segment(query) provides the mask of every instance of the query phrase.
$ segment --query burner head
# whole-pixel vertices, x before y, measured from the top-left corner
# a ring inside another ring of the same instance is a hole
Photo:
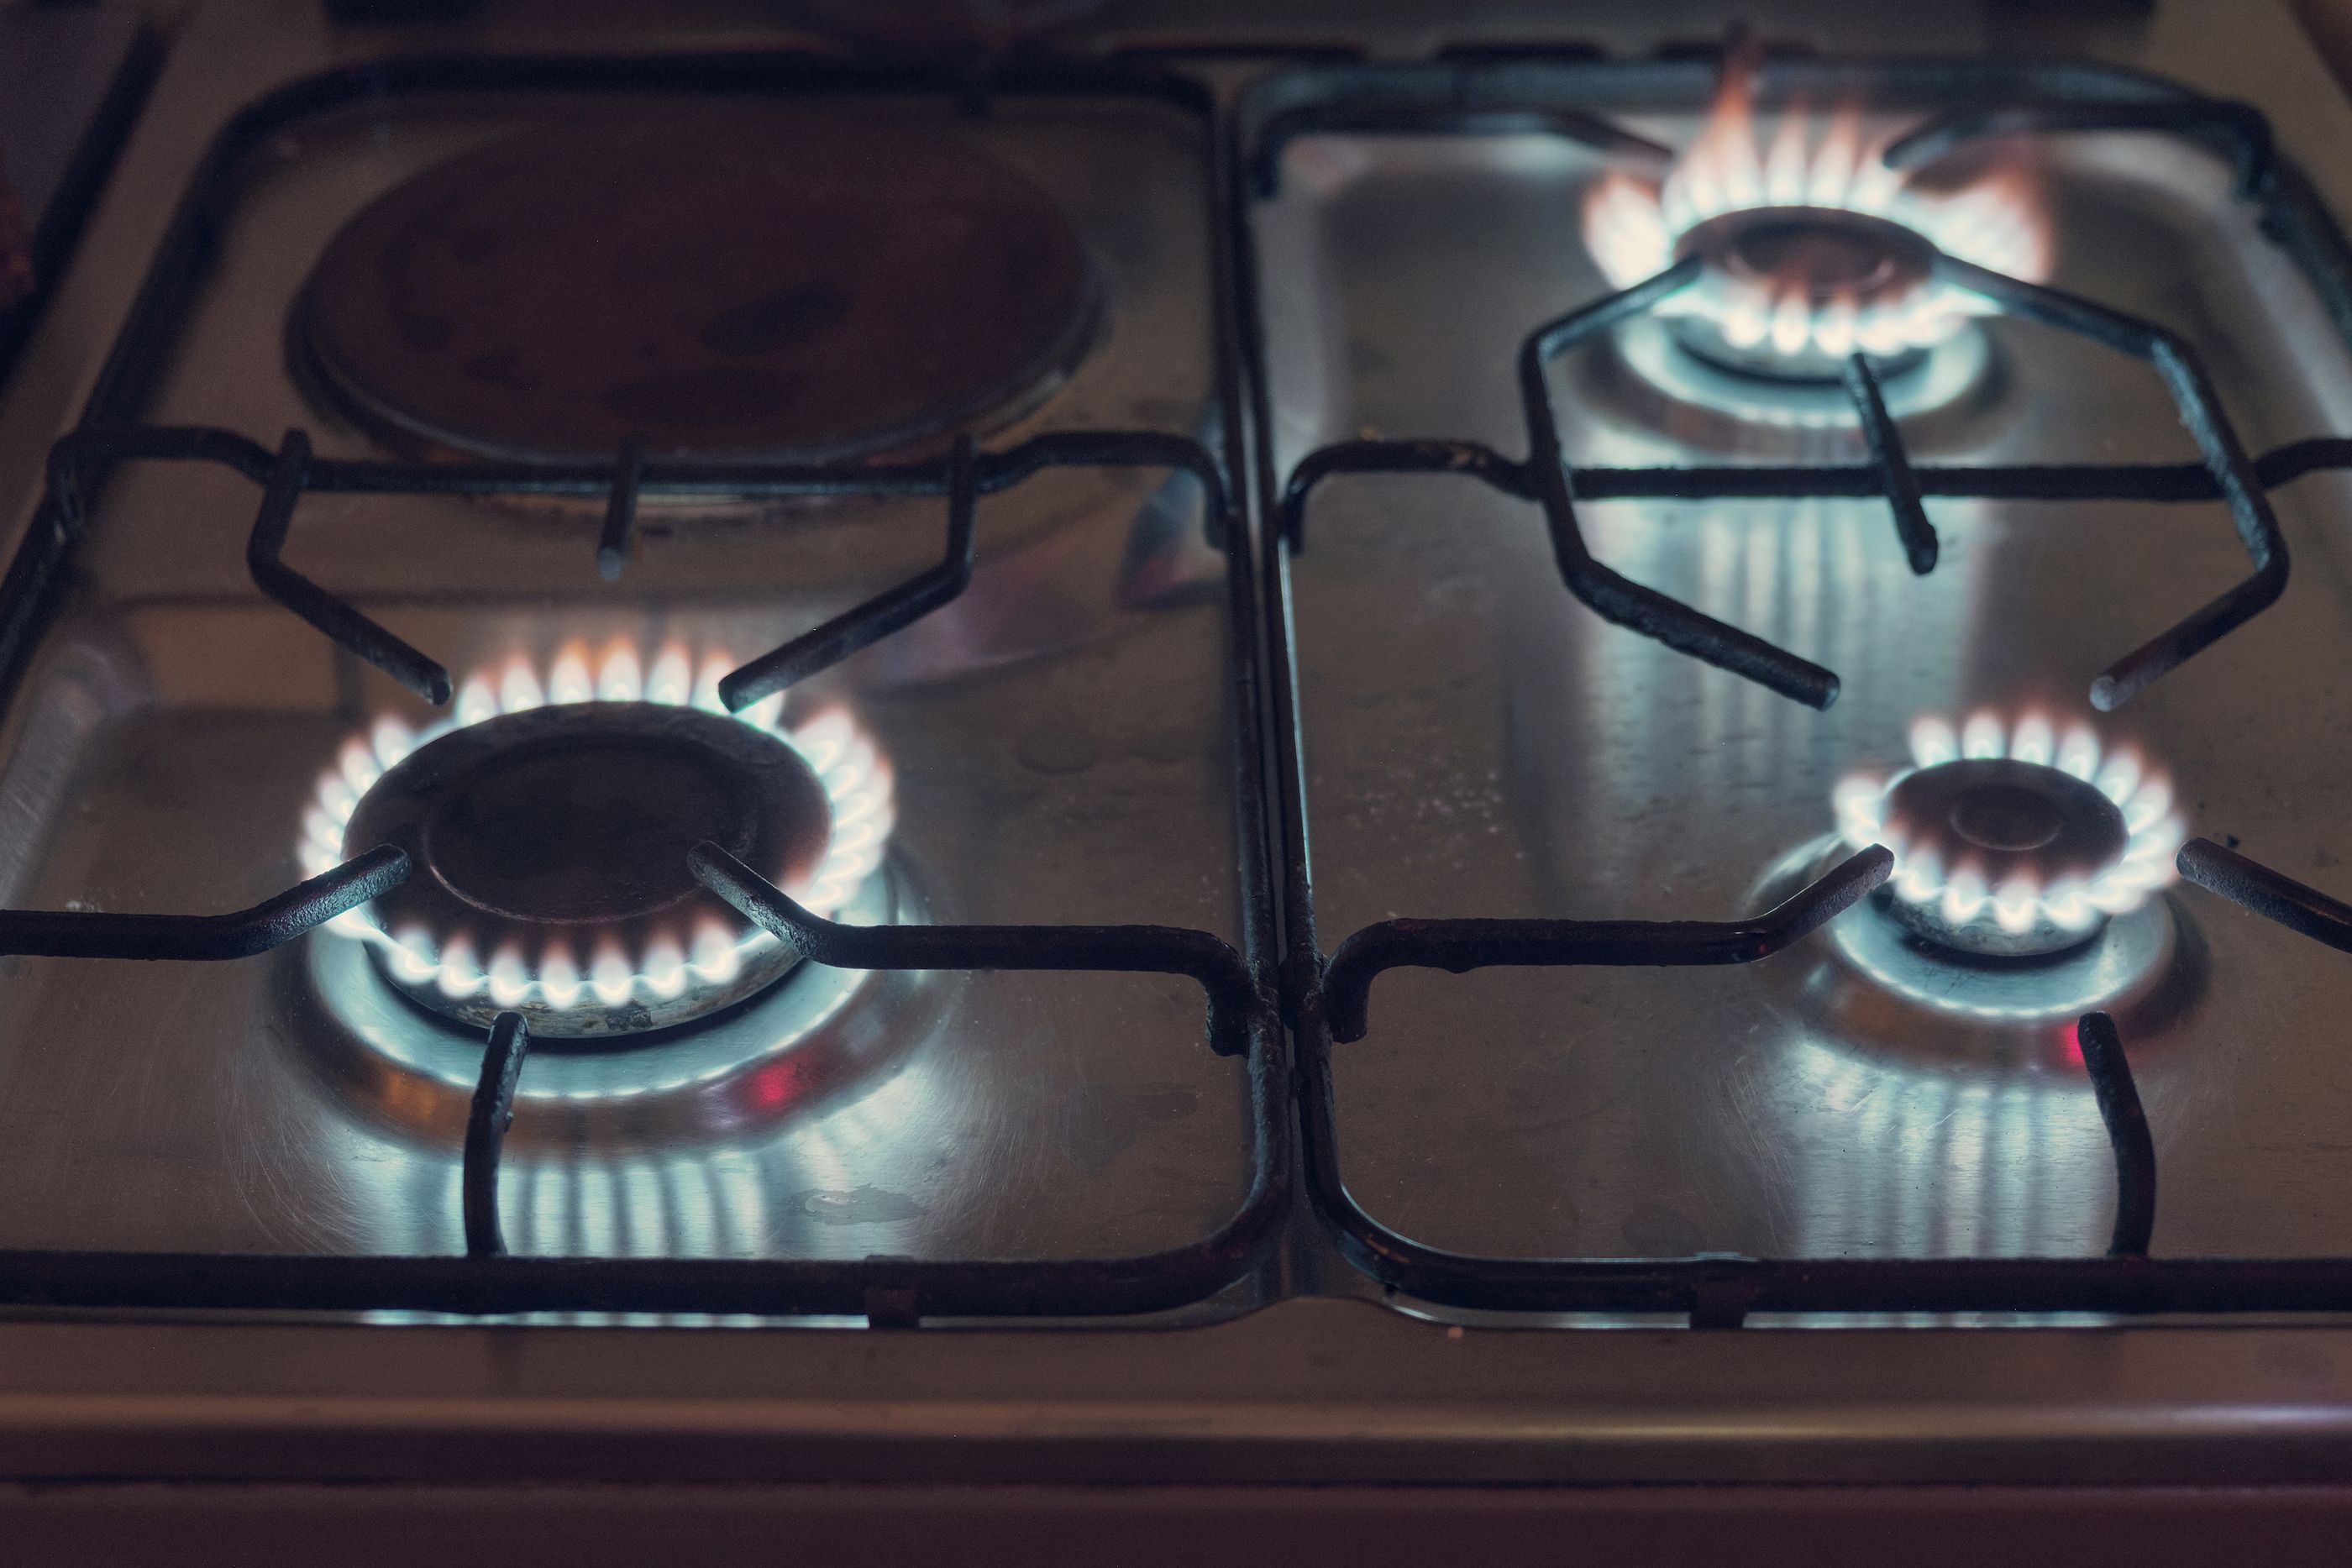
[[[1754,55],[1738,50],[1727,61],[1714,108],[1662,182],[1612,172],[1589,190],[1583,235],[1608,282],[1627,289],[1693,255],[1706,259],[1699,278],[1655,308],[1688,354],[1713,366],[1786,383],[1832,381],[1856,351],[1889,372],[1961,338],[1984,302],[1935,274],[1939,254],[2033,282],[2050,271],[2050,233],[2025,165],[1987,158],[1965,166],[1948,161],[1930,175],[1889,168],[1883,152],[1899,126],[1847,103],[1819,116],[1792,99],[1759,115]]]
[[[1724,369],[1790,381],[1834,381],[1842,375],[1846,355],[1856,347],[1856,324],[1865,319],[1900,319],[1930,286],[1937,251],[1928,240],[1903,225],[1863,213],[1831,207],[1770,206],[1718,214],[1694,226],[1677,241],[1676,256],[1704,257],[1713,290],[1729,303],[1727,309],[1674,317],[1675,337],[1690,351]],[[1871,355],[1885,372],[1906,367],[1925,355],[1922,346],[1906,343]]]
[[[288,336],[296,371],[311,392],[399,449],[532,461],[599,461],[638,434],[654,455],[818,462],[919,447],[1025,413],[1055,387],[1087,348],[1099,313],[1096,276],[1078,237],[1053,197],[950,129],[802,107],[735,105],[529,132],[468,152],[414,177],[369,204],[334,237],[299,297]]]
[[[359,800],[342,837],[346,853],[389,842],[407,851],[416,869],[371,909],[392,943],[378,952],[382,969],[413,998],[461,1022],[480,1027],[509,1008],[525,1013],[536,1033],[572,1037],[655,1029],[707,1014],[766,987],[793,963],[790,950],[772,940],[746,948],[742,918],[691,875],[687,853],[704,838],[724,844],[785,887],[803,884],[828,852],[832,817],[824,787],[794,746],[740,720],[684,706],[640,701],[567,703],[496,716],[431,738],[383,774]],[[485,983],[459,993],[444,984],[441,961],[464,946],[485,966]]]
[[[2011,728],[1992,714],[1979,714],[1957,733],[1943,719],[1923,718],[1912,727],[1912,754],[1917,766],[1885,779],[1859,776],[1842,781],[1834,794],[1843,836],[1850,846],[1883,842],[1896,857],[1895,870],[1876,903],[1903,925],[1942,948],[1961,954],[2017,958],[2057,955],[2088,941],[2112,916],[2135,909],[2174,874],[2171,860],[2184,835],[2165,779],[2147,772],[2128,749],[2104,754],[2097,737],[2080,725],[2060,737],[2047,718],[2027,714]]]
[[[1931,857],[1943,867],[1969,871],[1990,890],[2024,885],[2038,889],[2091,881],[2121,862],[2131,837],[2122,810],[2093,784],[2054,768],[2005,758],[1962,759],[1908,774],[1886,792],[1884,831],[1903,842],[1910,858]],[[1940,898],[1914,903],[1897,896],[1888,905],[1900,920],[1930,940],[1966,952],[2019,956],[2059,951],[2088,939],[2097,924],[2075,930],[2042,916],[2014,929],[1986,909],[1954,921]]]

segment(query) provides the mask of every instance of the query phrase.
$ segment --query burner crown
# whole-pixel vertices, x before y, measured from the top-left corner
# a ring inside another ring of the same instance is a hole
[[[1933,276],[1938,252],[2013,277],[2039,282],[2049,271],[2049,231],[2018,168],[1997,168],[1954,188],[1935,190],[1885,165],[1884,133],[1866,139],[1860,110],[1849,104],[1821,119],[1796,102],[1782,108],[1768,142],[1758,123],[1751,60],[1728,64],[1710,118],[1663,183],[1612,172],[1591,188],[1585,214],[1585,237],[1603,273],[1617,288],[1630,287],[1693,253],[1711,262],[1702,280],[1662,306],[1686,348],[1720,366],[1796,381],[1827,379],[1855,351],[1895,368],[1958,334],[1981,302]]]
[[[2183,837],[2168,783],[2125,749],[2104,753],[2096,735],[2078,725],[2060,737],[2047,718],[2029,714],[2011,728],[1992,714],[1979,714],[1957,733],[1940,718],[1922,718],[1912,730],[1915,766],[1885,779],[1857,775],[1841,782],[1834,795],[1843,835],[1852,845],[1883,842],[1898,857],[1884,907],[1927,941],[1958,953],[2016,957],[2057,954],[2088,940],[2110,916],[2135,909],[2172,875],[2171,856]]]
[[[788,732],[778,726],[781,697],[730,716],[715,696],[731,658],[713,650],[698,678],[684,648],[666,648],[646,671],[634,647],[618,643],[592,676],[584,649],[568,646],[544,675],[517,659],[494,681],[480,674],[463,683],[453,716],[415,736],[390,717],[348,745],[305,816],[304,866],[333,865],[352,844],[398,843],[418,868],[399,889],[330,923],[329,930],[369,944],[380,972],[412,1000],[476,1029],[507,1009],[524,1011],[535,1034],[556,1038],[637,1032],[697,1019],[758,991],[793,967],[793,952],[699,885],[688,869],[688,850],[706,837],[727,845],[822,915],[842,908],[880,865],[894,819],[890,768],[844,709],[824,711]]]

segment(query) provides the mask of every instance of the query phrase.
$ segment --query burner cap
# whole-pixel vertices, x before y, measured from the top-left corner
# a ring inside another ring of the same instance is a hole
[[[1086,350],[1097,312],[1096,280],[1081,243],[1052,196],[950,131],[804,108],[734,105],[526,133],[467,152],[407,181],[365,208],[335,236],[300,295],[289,337],[298,372],[317,393],[397,447],[524,460],[598,460],[641,434],[655,455],[827,461],[905,448],[1033,408]]]
[[[586,702],[537,707],[459,727],[423,745],[383,775],[359,801],[343,837],[346,851],[393,842],[407,851],[417,868],[401,885],[373,902],[375,918],[398,948],[381,966],[415,1000],[470,1025],[483,1025],[509,1007],[526,1013],[535,1032],[559,1037],[635,1031],[681,1022],[753,993],[792,966],[781,943],[744,948],[742,918],[698,883],[688,865],[688,850],[704,838],[722,843],[785,886],[801,883],[826,852],[831,817],[824,789],[794,747],[731,717],[656,702]],[[452,953],[463,946],[487,968],[487,985],[453,995],[430,962],[403,973],[402,952]],[[632,981],[661,971],[650,998]]]
[[[2118,864],[2132,841],[2125,811],[2094,783],[2053,767],[2004,758],[1958,759],[1908,773],[1887,791],[1884,806],[1884,831],[1903,844],[1906,859],[1927,860],[1950,873],[1971,872],[1987,890],[2025,886],[2039,892],[2064,883],[2088,883]],[[2096,925],[2067,926],[2044,917],[2017,931],[1982,909],[1955,921],[1940,898],[1914,902],[1895,896],[1886,906],[1927,939],[1963,951],[2005,956],[2055,952],[2087,940]]]
[[[1928,285],[1937,253],[1931,241],[1904,225],[1860,212],[1831,207],[1770,206],[1720,214],[1692,227],[1676,245],[1677,256],[1701,256],[1730,304],[1723,310],[1676,317],[1676,338],[1692,352],[1723,368],[1791,382],[1833,380],[1843,374],[1844,355],[1823,348],[1820,325],[1835,312],[1850,322],[1896,311]],[[1914,346],[1893,354],[1873,353],[1874,361],[1885,372],[1916,363],[1925,351]],[[1759,336],[1735,329],[1728,318],[1746,315]]]

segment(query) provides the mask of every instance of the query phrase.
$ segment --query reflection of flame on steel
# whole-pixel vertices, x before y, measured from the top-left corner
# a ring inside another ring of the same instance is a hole
[[[2050,266],[2048,231],[2029,183],[2016,167],[1991,172],[1954,190],[1931,190],[1885,164],[1885,136],[1865,139],[1861,112],[1850,104],[1820,120],[1791,103],[1767,140],[1755,111],[1752,65],[1728,68],[1709,120],[1663,183],[1615,172],[1591,192],[1585,216],[1586,239],[1604,274],[1616,287],[1630,287],[1696,249],[1714,259],[1702,279],[1659,307],[1662,315],[1700,319],[1741,358],[1819,359],[1833,365],[1856,350],[1892,359],[1943,342],[1984,307],[1975,297],[1904,263],[1920,242],[1959,259],[2030,281],[2042,281]]]
[[[1953,946],[1991,952],[2038,952],[2088,935],[2108,916],[2133,911],[2174,876],[2173,858],[2185,836],[2168,782],[2126,748],[2105,749],[2089,727],[2075,724],[2061,735],[2047,716],[2030,713],[2008,727],[1997,715],[1981,712],[1957,731],[1941,717],[1921,717],[1909,737],[1915,766],[1887,777],[1849,776],[1833,791],[1841,835],[1854,846],[1883,842],[1897,858],[1888,888],[1908,924],[1933,925],[1933,935]],[[2063,863],[2069,842],[2110,845],[2092,864]],[[1905,803],[1933,800],[1939,810],[1930,820],[1907,819]],[[2114,837],[2102,841],[2100,821],[2082,821],[2085,804],[2092,818],[2110,821]],[[2047,931],[2052,942],[2012,941]]]
[[[478,672],[459,686],[453,716],[417,731],[389,716],[344,745],[336,766],[322,773],[305,817],[299,852],[307,874],[317,875],[344,859],[344,833],[368,789],[411,753],[442,736],[499,716],[549,706],[641,702],[690,706],[723,716],[717,683],[737,662],[722,651],[707,652],[698,664],[682,645],[665,646],[647,665],[634,644],[615,643],[593,667],[585,646],[569,643],[543,672],[518,656],[493,675]],[[443,944],[424,930],[384,931],[369,904],[331,920],[328,929],[374,945],[396,976],[410,986],[434,986],[453,999],[485,996],[497,1007],[602,1008],[674,1001],[694,987],[727,987],[742,972],[746,959],[775,946],[775,938],[757,927],[740,933],[706,922],[685,945],[661,936],[632,954],[609,938],[584,956],[556,942],[534,959],[510,945],[481,960],[469,936],[452,933]],[[821,915],[839,910],[881,862],[894,821],[893,773],[873,742],[844,708],[830,708],[787,730],[782,726],[781,694],[735,715],[741,722],[795,748],[822,785],[830,810],[830,832],[824,853],[793,896]]]
[[[2054,1031],[2019,1027],[2011,1038],[2032,1040],[2030,1064],[2003,1052],[1988,1052],[1972,1060],[1926,1062],[1817,1037],[1801,1037],[1783,1060],[1787,1102],[1807,1107],[1807,1124],[1786,1130],[1793,1254],[1878,1257],[2042,1257],[2095,1252],[2105,1244],[2114,1156],[2084,1071],[2044,1071],[2063,1060]],[[1852,1326],[1942,1322],[1911,1313],[1846,1319]]]

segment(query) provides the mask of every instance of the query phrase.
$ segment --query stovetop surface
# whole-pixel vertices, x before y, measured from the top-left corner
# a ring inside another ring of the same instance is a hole
[[[1839,777],[1898,762],[1914,716],[2025,706],[2074,716],[2095,670],[2245,570],[2219,505],[1929,502],[1944,559],[1912,578],[1879,501],[1591,504],[1586,530],[1611,566],[1840,671],[1841,701],[1817,713],[1598,621],[1561,591],[1534,508],[1451,477],[1327,484],[1285,579],[1320,946],[1393,915],[1726,918],[1761,908],[1825,847]],[[2114,1199],[2114,1162],[2081,1067],[2051,1050],[2054,1025],[1987,1026],[1865,986],[1821,935],[1762,965],[1702,971],[1391,971],[1378,982],[1369,1037],[1334,1048],[1341,1169],[1368,1212],[1415,1241],[1515,1259],[1706,1253],[1885,1257],[2097,1254]],[[764,1120],[689,1092],[627,1109],[521,1099],[505,1189],[509,1241],[524,1255],[1111,1258],[1194,1241],[1233,1212],[1249,1180],[1246,1070],[1206,1051],[1195,987],[1129,977],[963,975],[898,983],[823,1097]],[[971,605],[829,677],[890,751],[901,789],[892,885],[937,921],[1158,921],[1242,940],[1222,576],[1188,484],[1085,471],[987,503]],[[0,1246],[443,1254],[460,1250],[457,1147],[468,1084],[392,1071],[346,1038],[303,945],[237,966],[5,960],[0,988]],[[11,708],[0,794],[12,821],[0,891],[11,906],[206,911],[247,904],[289,883],[301,803],[347,734],[407,698],[252,591],[240,560],[254,488],[217,470],[129,467],[112,482]],[[1582,247],[1579,207],[1599,161],[1551,140],[1337,137],[1294,143],[1276,198],[1251,205],[1278,474],[1308,449],[1350,436],[1453,436],[1521,450],[1511,358],[1530,325],[1607,289]],[[594,582],[593,521],[448,499],[306,498],[289,559],[463,671],[571,636],[674,636],[748,653],[936,558],[937,504],[891,502],[759,518],[661,516],[617,592]],[[2342,1255],[2340,1075],[2328,1063],[2337,956],[2194,892],[2172,890],[2183,979],[2125,1017],[2163,1173],[2158,1255]],[[2070,137],[2043,150],[2062,285],[2167,325],[2196,347],[2252,451],[2347,426],[2352,359],[2304,277],[2260,235],[2221,162],[2158,137]],[[1069,205],[1114,287],[1110,335],[1071,387],[988,444],[1054,428],[1149,427],[1217,444],[1208,153],[1201,126],[1162,105],[1006,99],[977,134]],[[2336,884],[2343,745],[2326,718],[2346,634],[2336,477],[2320,474],[2273,494],[2297,565],[2286,598],[2098,727],[2140,743],[2176,779],[2189,824],[2321,886]],[[142,417],[275,434],[299,423],[331,455],[371,452],[302,401],[282,368],[285,305],[335,225],[405,173],[540,112],[459,97],[318,118],[239,170],[216,261]],[[2161,1350],[2126,1368],[2042,1335],[1990,1350],[1842,1364],[1864,1388],[1812,1435],[1870,1428],[1882,1391],[1931,1427],[1952,1408],[2103,1412],[2088,1427],[2119,1441],[2193,1404],[2195,1443],[2240,1432],[2231,1389],[2314,1413],[2336,1403],[2326,1354],[2263,1332],[2178,1338],[2207,1383],[2188,1390]],[[0,423],[0,461],[33,505],[39,453],[71,419],[153,241],[204,136],[271,81],[386,47],[387,34],[324,32],[303,7],[267,51],[219,70],[233,28],[196,29],[164,95],[187,149],[145,138]],[[1906,428],[1919,463],[2179,461],[2195,455],[2146,366],[2004,322],[1982,387]],[[1667,441],[1621,370],[1577,361],[1555,372],[1575,462],[1857,462],[1851,434],[1738,434],[1706,418]],[[1460,1335],[1328,1303],[1286,1302],[1235,1364],[1313,1363],[1283,1400],[1434,1375]],[[2267,80],[2285,36],[2179,5],[2105,48],[2268,103],[2306,157],[2330,110]],[[1843,1363],[1776,1349],[1734,1390],[1667,1335],[1629,1334],[1604,1359],[1679,1367],[1674,1410],[1760,1409]],[[1276,1295],[1379,1296],[1299,1209],[1276,1254],[1202,1316],[1227,1316]],[[1053,1397],[1055,1367],[987,1335],[1009,1382],[971,1396],[1006,1414]],[[1423,1387],[1374,1418],[1427,1436],[1463,1414]],[[1696,119],[1604,89],[1610,111],[1672,141]],[[436,42],[528,47],[536,23],[505,16]],[[1152,1428],[1181,1401],[1102,1416],[1102,1434]],[[807,1352],[810,1386],[855,1389],[860,1377]],[[1193,1377],[1179,1354],[1142,1364],[1151,1388]],[[1247,1412],[1253,1394],[1207,1378],[1198,1395]],[[1273,1438],[1313,1447],[1336,1434],[1276,1423]],[[1495,1426],[1501,1454],[1553,1439]],[[676,41],[740,46],[751,23]],[[1201,68],[1230,97],[1252,69]]]
[[[1762,908],[1828,830],[1839,776],[1895,763],[1918,714],[2082,714],[2088,673],[2243,570],[2220,506],[1936,502],[1945,556],[1932,577],[1907,574],[1880,501],[1596,502],[1586,519],[1601,558],[1636,579],[1845,674],[1843,699],[1821,714],[1595,619],[1558,588],[1533,508],[1442,477],[1384,477],[1327,486],[1288,574],[1312,877],[1323,944],[1396,915],[1723,919]],[[2048,1048],[2056,1017],[1990,1023],[1905,998],[1835,959],[1826,934],[1769,965],[1717,972],[1399,971],[1382,981],[1373,1036],[1338,1052],[1338,1135],[1349,1186],[1393,1229],[1450,1250],[1528,1256],[2070,1254],[2098,1250],[2112,1160],[2085,1077]],[[1177,982],[940,974],[866,988],[819,1041],[848,1061],[803,1098],[750,1111],[728,1082],[680,1086],[652,1050],[643,1086],[612,1067],[617,1098],[524,1084],[508,1185],[516,1249],[560,1255],[1123,1257],[1185,1244],[1234,1210],[1248,1175],[1242,1075],[1207,1054]],[[1054,475],[992,504],[974,593],[819,685],[853,702],[898,770],[901,827],[889,874],[932,920],[1183,924],[1234,936],[1233,713],[1221,695],[1220,562],[1194,534],[1185,481]],[[373,978],[322,936],[253,963],[206,967],[13,960],[5,1216],[16,1246],[437,1253],[452,1249],[466,1073],[387,1062],[362,1037],[440,1026],[336,1000]],[[253,499],[243,479],[154,465],[121,475],[92,525],[72,594],[25,685],[5,788],[19,821],[9,903],[100,910],[234,907],[283,885],[309,781],[377,715],[427,716],[393,685],[253,595],[237,547]],[[1579,227],[1601,154],[1549,138],[1306,138],[1248,218],[1263,295],[1277,474],[1331,440],[1429,435],[1518,444],[1511,357],[1529,325],[1606,291]],[[593,580],[580,508],[424,496],[306,499],[288,552],[321,582],[464,673],[578,640],[757,650],[929,559],[933,502],[802,503],[762,517],[659,510],[618,593]],[[2128,1018],[2166,1180],[2158,1248],[2187,1255],[2324,1255],[2351,1241],[2329,1160],[2342,1086],[2307,1043],[2324,1035],[2329,956],[2211,904],[2168,894],[2179,975]],[[2173,327],[2204,356],[2253,450],[2331,428],[2352,372],[2316,298],[2229,191],[2227,164],[2170,139],[2116,132],[2035,149],[2063,287]],[[404,177],[517,130],[611,117],[624,99],[444,93],[300,119],[231,174],[218,250],[146,408],[149,423],[314,430],[322,457],[373,455],[370,440],[305,402],[285,368],[284,322],[315,256],[349,216]],[[1204,133],[1169,107],[1105,99],[1013,103],[969,132],[1061,201],[1106,277],[1111,323],[1072,383],[1008,432],[1126,426],[1214,433]],[[2279,497],[2302,572],[2286,602],[2102,726],[2174,773],[2193,830],[2231,833],[2323,883],[2336,834],[2336,747],[2316,713],[2343,628],[2326,475]],[[1966,388],[1907,422],[1916,463],[2178,462],[2196,454],[2146,365],[2042,329],[2001,321],[1974,377],[1934,363],[1895,384],[1898,411],[1958,374]],[[1590,465],[1859,461],[1852,422],[1788,427],[1773,387],[1725,382],[1664,402],[1637,367],[1595,350],[1557,371],[1571,460]],[[1671,145],[1700,123],[1596,68],[1594,106]],[[920,122],[953,106],[868,97],[837,110]]]

